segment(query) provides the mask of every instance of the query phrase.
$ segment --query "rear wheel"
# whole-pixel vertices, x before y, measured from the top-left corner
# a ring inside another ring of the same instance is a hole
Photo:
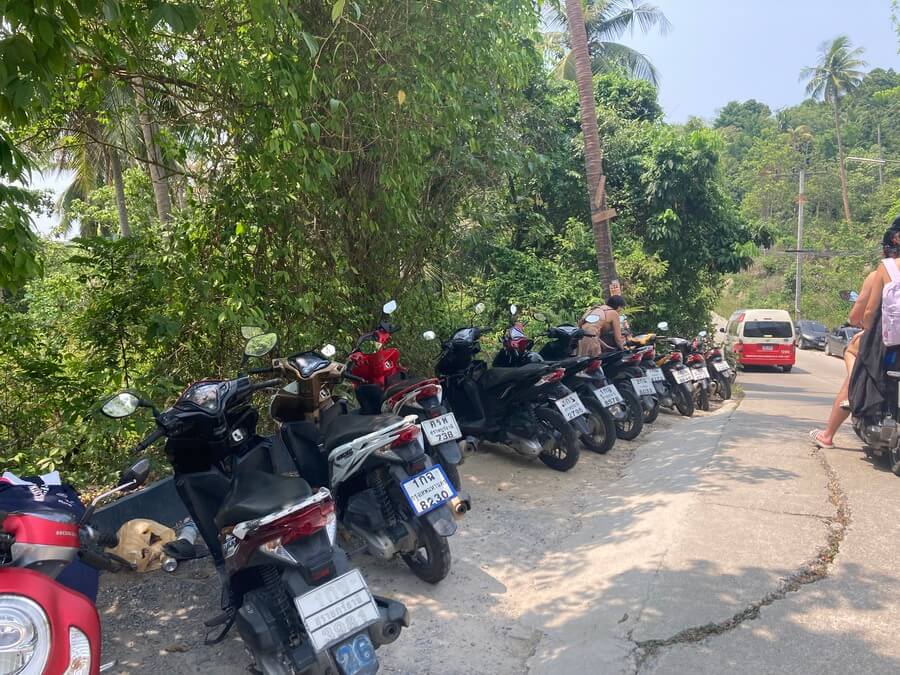
[[[550,468],[560,471],[569,471],[579,460],[579,453],[576,435],[573,429],[561,414],[548,408],[540,407],[535,412],[540,427],[539,440],[543,448],[539,456],[540,460]]]
[[[613,446],[616,439],[616,431],[615,420],[606,408],[597,399],[585,398],[583,401],[590,414],[590,423],[593,427],[591,436],[582,436],[582,441],[587,449],[600,454],[606,454]]]
[[[890,454],[889,461],[891,470],[896,476],[900,477],[900,448],[895,447],[891,449]]]
[[[709,405],[709,391],[708,387],[699,386],[697,393],[697,403],[696,407],[703,411],[708,411],[710,406]]]
[[[660,407],[659,400],[654,398],[653,401],[653,406],[648,410],[644,409],[643,416],[643,420],[645,424],[652,424],[658,418]]]
[[[786,373],[790,373],[792,369],[792,365],[784,365],[786,366],[782,366],[783,372]]]
[[[451,554],[447,538],[437,534],[430,523],[421,518],[420,522],[421,526],[418,530],[418,539],[419,549],[412,553],[402,555],[404,561],[415,575],[427,583],[436,584],[445,578],[449,573],[451,565]]]
[[[684,383],[676,384],[673,390],[673,397],[675,405],[678,411],[682,416],[691,417],[694,413],[694,406],[693,393],[691,385]]]
[[[720,398],[724,401],[730,399],[732,395],[731,384],[728,378],[720,374],[717,375],[718,387],[718,391]]]
[[[830,356],[832,355],[829,344],[826,340],[825,348],[824,349],[825,355]]]
[[[641,433],[644,424],[643,415],[643,408],[640,400],[628,384],[617,388],[624,401],[626,410],[626,418],[623,420],[616,420],[617,437],[623,440],[633,440]]]

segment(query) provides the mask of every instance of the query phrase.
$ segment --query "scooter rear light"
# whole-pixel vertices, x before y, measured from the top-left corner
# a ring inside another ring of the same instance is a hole
[[[655,348],[651,347],[651,348],[646,350],[643,355],[643,360],[653,360],[655,357]]]
[[[628,363],[632,363],[639,362],[642,358],[642,353],[635,353],[623,358],[623,362]]]
[[[672,352],[670,355],[670,361],[675,362],[681,362],[682,360],[682,354],[679,352]]]
[[[703,361],[703,357],[698,354],[693,354],[688,357],[687,363],[689,364],[702,363]]]
[[[415,400],[420,401],[429,398],[438,397],[441,391],[441,387],[438,385],[433,384],[424,386],[416,391]]]
[[[565,373],[564,369],[560,368],[550,372],[544,376],[537,382],[535,386],[539,386],[560,381],[563,377]]]
[[[406,427],[400,431],[396,439],[391,442],[391,447],[397,447],[408,444],[418,439],[421,429],[416,425],[411,425]]]
[[[321,503],[312,505],[281,520],[273,522],[269,527],[280,531],[281,544],[286,545],[301,538],[309,536],[328,526],[330,522],[336,522],[335,511],[335,505],[332,499]]]
[[[590,373],[596,372],[602,369],[602,364],[600,360],[593,360],[588,366],[584,371]]]

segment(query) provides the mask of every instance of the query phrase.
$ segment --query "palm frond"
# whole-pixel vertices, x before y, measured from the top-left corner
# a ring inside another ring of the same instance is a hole
[[[660,35],[666,35],[671,29],[671,24],[665,15],[657,6],[641,0],[592,0],[586,18],[586,26],[589,38],[604,41],[617,40],[627,33],[633,35],[636,26],[644,35],[658,28]]]
[[[595,74],[607,72],[622,72],[632,78],[646,80],[655,86],[659,86],[660,78],[657,70],[648,57],[640,52],[620,43],[610,42],[604,42],[593,45],[592,53],[592,68]]]

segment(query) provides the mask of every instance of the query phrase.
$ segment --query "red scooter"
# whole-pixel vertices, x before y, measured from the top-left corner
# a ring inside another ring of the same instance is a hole
[[[88,525],[98,503],[111,495],[139,487],[147,480],[150,467],[149,460],[143,459],[123,473],[118,486],[96,498],[79,519],[67,511],[50,509],[45,506],[29,511],[0,513],[0,649],[0,673],[59,675],[96,675],[101,672],[100,659],[101,630],[97,609],[89,598],[55,580],[65,567],[77,558],[88,565],[102,571],[119,571],[130,568],[130,564],[101,550],[118,544],[115,535],[101,533]]]
[[[385,346],[399,327],[389,322],[389,317],[397,308],[397,301],[391,300],[383,306],[383,316],[375,330],[358,338],[354,351],[348,355],[348,367],[362,414],[388,413],[402,416],[415,415],[425,435],[427,453],[435,464],[441,465],[454,487],[459,491],[461,484],[458,467],[464,460],[460,443],[462,435],[454,413],[443,403],[443,388],[437,378],[412,377],[400,363],[399,349]],[[425,339],[434,339],[434,332],[424,333]],[[372,350],[365,348],[374,343]]]

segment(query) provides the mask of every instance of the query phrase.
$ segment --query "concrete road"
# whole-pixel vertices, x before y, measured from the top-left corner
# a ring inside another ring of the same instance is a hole
[[[900,672],[900,645],[892,630],[900,615],[894,553],[900,530],[897,520],[900,479],[866,460],[848,427],[837,450],[814,453],[806,433],[824,420],[844,372],[841,360],[803,351],[793,372],[742,372],[743,402],[689,420],[665,413],[637,443],[619,443],[607,457],[585,453],[574,470],[564,475],[506,453],[480,453],[467,461],[463,473],[475,505],[451,543],[454,559],[452,574],[435,588],[416,580],[400,562],[378,564],[364,558],[359,561],[374,589],[408,603],[413,623],[400,640],[378,652],[384,672],[446,675],[540,673],[793,673]],[[198,561],[168,577],[158,572],[138,580],[120,575],[106,580],[101,599],[105,657],[120,658],[120,672],[245,673],[247,660],[236,632],[218,647],[202,646],[199,622],[215,613],[217,594],[214,576]]]

